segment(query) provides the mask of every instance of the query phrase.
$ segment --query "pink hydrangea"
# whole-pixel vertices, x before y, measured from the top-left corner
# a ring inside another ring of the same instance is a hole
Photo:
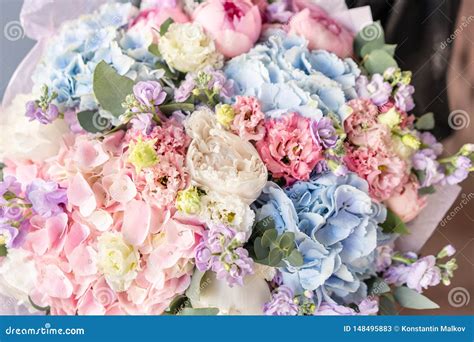
[[[235,112],[235,117],[231,125],[231,130],[245,140],[250,141],[250,140],[257,141],[261,140],[265,134],[265,129],[264,120],[265,116],[261,109],[260,103],[255,97],[237,96],[236,101],[233,107]]]
[[[407,165],[404,161],[394,154],[379,146],[374,148],[366,147],[353,148],[349,146],[347,149],[347,154],[345,160],[348,169],[356,173],[367,181],[369,185],[369,191],[372,198],[379,201],[383,201],[389,198],[400,189],[404,186],[408,179]]]
[[[257,149],[262,159],[274,178],[284,178],[288,184],[292,184],[295,180],[307,180],[317,163],[323,159],[322,152],[322,147],[315,142],[312,138],[310,125],[311,121],[307,118],[301,116],[296,113],[291,113],[280,117],[282,118],[268,120],[265,125],[267,131],[265,137],[256,144]]]

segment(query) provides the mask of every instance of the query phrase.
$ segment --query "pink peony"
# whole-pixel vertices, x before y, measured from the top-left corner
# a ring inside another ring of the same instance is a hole
[[[348,146],[346,158],[344,158],[348,169],[356,173],[367,181],[369,185],[369,192],[371,197],[378,201],[383,201],[388,199],[395,193],[403,187],[407,180],[408,174],[406,163],[397,156],[391,153],[381,146],[376,148],[364,147],[354,148]]]
[[[265,116],[261,109],[260,104],[255,97],[237,96],[237,100],[233,107],[236,114],[231,126],[231,130],[243,139],[248,141],[252,140],[257,141],[263,138],[265,134],[264,120]]]
[[[288,24],[288,29],[290,33],[296,34],[302,36],[308,40],[308,47],[311,49],[323,49],[334,53],[342,58],[353,56],[353,36],[351,32],[334,20],[320,7],[306,0],[297,0],[293,5],[295,12],[299,12],[292,17]]]
[[[256,147],[262,159],[269,170],[275,178],[284,177],[288,185],[297,180],[305,180],[309,179],[310,173],[319,161],[323,159],[322,152],[322,147],[315,142],[312,138],[310,125],[312,121],[295,113],[291,113],[280,118],[268,120],[265,125],[267,130],[264,139],[257,142]]]
[[[262,18],[258,7],[248,0],[210,0],[202,3],[198,7],[193,14],[194,21],[202,25],[208,34],[215,40],[217,48],[224,56],[231,58],[249,51],[254,45],[260,35],[262,27]]]
[[[392,195],[386,202],[387,206],[396,214],[398,215],[403,222],[408,222],[414,219],[421,211],[425,207],[427,203],[427,198],[419,195],[418,192],[420,185],[416,180],[412,180],[405,184],[400,192],[400,193]]]
[[[130,23],[130,30],[144,32],[142,31],[153,33],[153,39],[156,43],[159,39],[159,33],[160,27],[167,19],[171,18],[174,22],[179,23],[184,23],[189,22],[188,16],[178,7],[165,7],[161,8],[152,8],[141,11],[137,17]]]

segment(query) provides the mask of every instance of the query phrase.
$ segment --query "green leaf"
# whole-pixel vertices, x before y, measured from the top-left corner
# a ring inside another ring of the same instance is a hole
[[[172,301],[169,306],[168,312],[171,314],[176,314],[178,313],[190,305],[189,299],[185,296],[184,295],[180,295],[180,296],[175,297]]]
[[[295,239],[294,233],[290,232],[286,232],[280,236],[279,239],[279,247],[283,250],[289,251],[291,248],[295,246],[294,238]]]
[[[161,36],[165,35],[169,28],[172,23],[174,23],[174,20],[170,17],[167,19],[161,24],[160,29],[160,34]]]
[[[395,298],[400,305],[406,308],[417,309],[436,309],[440,307],[437,304],[418,292],[409,288],[405,286],[397,288],[394,293]]]
[[[432,194],[436,192],[436,190],[434,186],[431,186],[427,187],[423,187],[418,190],[418,194],[422,196],[425,195]]]
[[[268,255],[269,251],[268,248],[263,247],[261,242],[262,238],[261,237],[257,237],[254,242],[254,252],[257,259],[262,260],[260,259],[265,259]]]
[[[364,57],[364,66],[369,74],[373,74],[378,73],[383,74],[384,71],[390,67],[397,67],[397,63],[391,55],[382,49],[372,50],[367,56]]]
[[[380,224],[383,230],[384,231],[382,232],[394,234],[392,233],[403,234],[408,234],[409,232],[405,224],[394,212],[389,209],[387,209],[387,217],[384,223]]]
[[[0,181],[4,180],[3,179],[3,170],[5,166],[6,165],[0,162]]]
[[[0,257],[3,257],[7,255],[8,253],[8,251],[5,245],[0,245]]]
[[[161,54],[159,50],[158,44],[152,43],[148,48],[148,52],[149,52],[154,55],[158,57],[161,57]]]
[[[275,267],[279,265],[283,258],[283,252],[277,248],[275,248],[271,250],[268,256],[268,265],[271,266]]]
[[[28,299],[32,307],[39,311],[43,311],[46,312],[46,315],[49,315],[50,311],[50,306],[42,307],[34,303],[31,297],[29,296],[28,295]]]
[[[396,48],[398,46],[395,44],[384,44],[382,48],[382,50],[386,51],[391,57],[394,57]]]
[[[376,277],[371,279],[368,282],[368,291],[369,295],[379,295],[390,292],[390,288],[388,284],[381,278]]]
[[[190,112],[194,110],[194,104],[190,103],[170,103],[168,104],[159,106],[160,111],[166,115],[170,115],[174,112],[179,110],[184,111]]]
[[[133,80],[127,77],[119,75],[112,67],[102,60],[96,67],[93,77],[93,89],[96,97],[102,108],[112,113],[116,117],[118,117],[124,113],[124,109],[121,104],[125,101],[126,96],[132,93],[134,84]]]
[[[295,248],[286,259],[291,265],[295,267],[299,267],[303,265],[304,262],[302,254],[297,250]]]
[[[355,52],[358,56],[363,57],[362,50],[365,45],[369,44],[373,47],[380,48],[383,46],[385,41],[384,32],[380,23],[378,21],[366,26],[361,30],[359,31],[354,40],[354,48]]]
[[[183,308],[179,313],[179,315],[194,316],[213,316],[218,314],[219,313],[219,309],[215,308]]]
[[[109,120],[107,118],[101,117],[98,111],[91,111],[88,110],[77,113],[77,116],[79,123],[84,130],[91,133],[98,133],[110,128],[111,125]]]
[[[395,302],[392,293],[388,293],[381,296],[380,295],[379,304],[379,313],[382,315],[398,315],[398,313],[395,306]]]
[[[430,130],[434,128],[435,126],[435,122],[434,115],[432,112],[428,112],[420,117],[416,120],[415,125],[416,129],[421,130]]]
[[[269,248],[277,239],[278,235],[278,233],[276,229],[267,229],[262,236],[261,241],[262,246],[265,247]]]

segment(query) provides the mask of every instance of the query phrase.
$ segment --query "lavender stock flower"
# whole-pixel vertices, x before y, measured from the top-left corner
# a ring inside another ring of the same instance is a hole
[[[57,119],[59,115],[59,111],[56,105],[50,103],[46,109],[41,108],[35,101],[29,101],[26,105],[26,111],[25,115],[32,121],[36,120],[43,124],[48,124],[52,123],[56,119]]]
[[[380,106],[384,105],[388,100],[392,92],[392,88],[390,84],[384,80],[383,76],[379,74],[373,74],[370,83],[366,76],[359,76],[356,81],[356,86],[358,95],[364,98],[370,98],[375,105]]]
[[[133,92],[135,97],[139,102],[141,104],[149,108],[152,108],[159,105],[163,103],[167,95],[163,90],[159,82],[153,81],[141,81],[136,84],[133,88]]]
[[[471,168],[472,164],[470,159],[464,156],[457,156],[453,164],[455,168],[453,172],[449,173],[442,182],[442,184],[447,184],[452,185],[457,184],[461,182],[468,177],[470,168]]]
[[[266,303],[264,306],[264,313],[267,315],[289,315],[293,316],[298,314],[298,305],[294,302],[293,291],[289,287],[282,285],[273,292],[271,301]]]
[[[415,91],[413,86],[411,85],[399,84],[396,92],[394,98],[396,107],[403,111],[407,112],[413,109],[415,105],[414,106],[414,101],[412,95]]]
[[[19,230],[5,222],[0,221],[0,245],[4,245],[8,248],[12,247],[13,244],[15,240],[19,233]]]

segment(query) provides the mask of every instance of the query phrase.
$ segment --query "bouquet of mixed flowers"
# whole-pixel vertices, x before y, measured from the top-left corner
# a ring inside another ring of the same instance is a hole
[[[42,41],[29,75],[13,81],[32,86],[5,105],[1,113],[0,252],[0,292],[12,307],[65,315],[142,314],[182,314],[347,315],[393,313],[397,302],[406,307],[433,308],[437,305],[421,294],[426,288],[442,283],[448,285],[456,267],[453,246],[446,246],[438,255],[420,256],[413,251],[395,248],[399,236],[418,233],[404,224],[416,218],[436,188],[452,186],[466,178],[472,167],[474,145],[464,145],[455,156],[442,156],[442,146],[429,131],[434,125],[432,113],[416,118],[410,113],[414,106],[410,71],[401,71],[394,58],[395,45],[386,44],[380,24],[372,21],[369,7],[348,10],[343,1],[278,0],[274,1],[226,0],[189,1],[153,0],[138,4],[98,1],[76,1],[77,11],[88,11],[78,18],[62,22]],[[24,26],[41,25],[41,19],[29,24],[32,15],[54,17],[59,1],[28,0],[24,9]]]

